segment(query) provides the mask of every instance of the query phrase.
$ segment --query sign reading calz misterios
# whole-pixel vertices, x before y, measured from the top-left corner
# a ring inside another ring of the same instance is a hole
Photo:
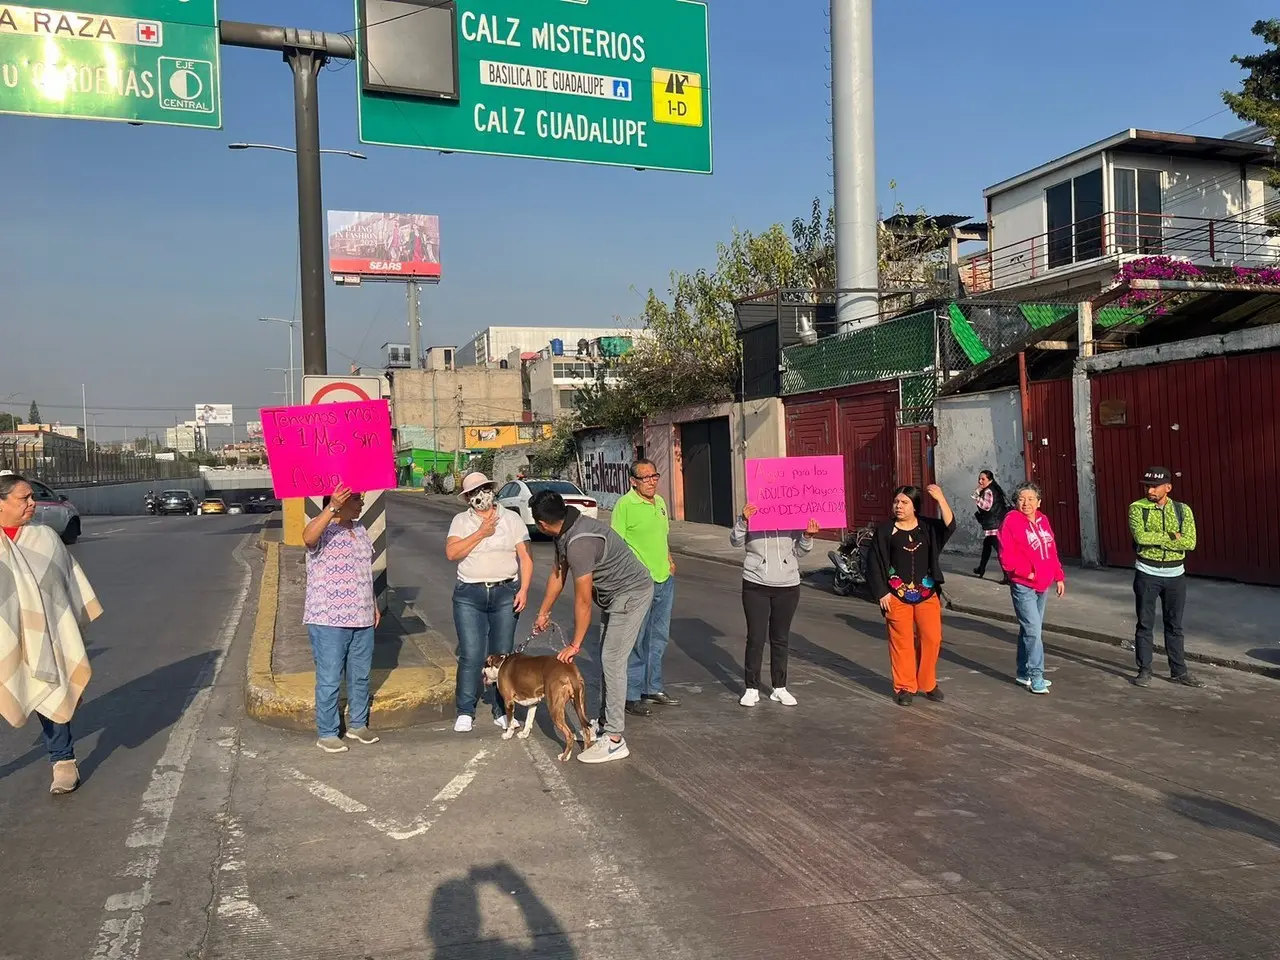
[[[164,124],[218,129],[222,125],[217,0],[73,0],[74,10],[0,2],[0,113]]]
[[[361,140],[365,143],[699,173],[712,173],[711,100],[707,5],[697,0],[459,0],[452,6],[405,0],[356,0],[361,84],[358,103]]]

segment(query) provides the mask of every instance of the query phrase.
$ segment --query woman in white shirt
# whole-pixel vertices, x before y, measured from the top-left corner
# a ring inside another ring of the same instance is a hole
[[[445,552],[448,560],[458,563],[457,580],[453,595],[453,613],[458,640],[455,732],[468,732],[472,729],[476,707],[482,695],[482,667],[489,655],[510,653],[514,650],[517,619],[526,605],[533,568],[528,532],[518,515],[495,504],[495,484],[482,473],[472,473],[463,478],[461,495],[470,508],[454,517],[448,533]],[[492,710],[495,724],[506,729],[505,707],[494,686],[492,690]]]

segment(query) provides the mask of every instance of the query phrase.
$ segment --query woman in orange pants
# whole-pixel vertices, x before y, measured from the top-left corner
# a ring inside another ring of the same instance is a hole
[[[887,622],[895,701],[907,707],[918,692],[933,702],[944,699],[935,677],[942,636],[940,591],[943,579],[939,555],[956,528],[954,514],[940,487],[930,484],[926,492],[938,504],[941,520],[921,516],[922,490],[913,486],[901,486],[895,491],[892,506],[893,518],[877,527],[870,555],[867,580]]]

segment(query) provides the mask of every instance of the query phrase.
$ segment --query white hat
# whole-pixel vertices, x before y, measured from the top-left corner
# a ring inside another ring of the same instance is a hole
[[[486,486],[490,486],[494,485],[494,481],[492,481],[484,474],[480,472],[473,472],[468,474],[463,478],[460,495],[464,500],[477,489]]]

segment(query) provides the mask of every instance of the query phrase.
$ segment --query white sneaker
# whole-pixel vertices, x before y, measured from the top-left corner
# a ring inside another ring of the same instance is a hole
[[[456,719],[454,727],[454,732],[471,732],[473,727],[473,717],[466,715],[459,715]]]
[[[774,689],[770,696],[770,700],[780,703],[785,706],[795,706],[797,702],[796,698],[788,692],[785,687],[780,687]]]
[[[758,689],[754,688],[747,688],[739,701],[740,705],[747,707],[753,707],[759,703],[760,698]]]
[[[508,728],[507,719],[505,714],[494,718],[494,724],[501,728],[505,732]],[[520,721],[513,717],[510,725],[512,729],[518,729],[520,726]]]

